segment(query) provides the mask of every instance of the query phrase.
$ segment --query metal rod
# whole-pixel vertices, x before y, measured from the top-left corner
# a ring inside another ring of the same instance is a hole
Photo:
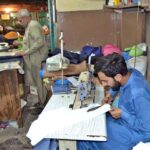
[[[62,84],[63,85],[64,78],[63,77],[64,74],[63,69],[63,33],[62,31],[59,38],[60,42],[61,52],[61,60],[60,64],[61,70]]]

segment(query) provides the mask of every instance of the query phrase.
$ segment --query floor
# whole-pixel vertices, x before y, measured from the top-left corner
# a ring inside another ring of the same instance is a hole
[[[23,128],[8,127],[4,129],[1,128],[0,131],[0,150],[32,150],[32,145],[31,147],[30,141],[26,136],[26,134],[31,124],[38,116],[38,115],[42,110],[38,108],[37,109],[33,109],[31,110],[27,104],[22,110],[23,118],[24,125]],[[28,101],[31,102],[31,101],[33,102],[37,101],[37,96],[31,95],[28,96]]]

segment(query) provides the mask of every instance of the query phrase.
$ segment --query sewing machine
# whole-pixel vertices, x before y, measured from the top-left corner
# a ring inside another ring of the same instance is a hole
[[[79,77],[79,81],[78,79],[79,83],[78,88],[77,92],[78,90],[78,95],[81,102],[81,108],[85,106],[87,106],[86,100],[90,98],[91,99],[91,103],[94,103],[95,101],[95,86],[93,82],[92,81],[92,76],[93,78],[92,72],[88,71],[84,71],[86,72],[81,72],[80,76]]]
[[[60,116],[56,118],[57,113],[53,115],[53,116],[50,120],[48,119],[44,119],[41,124],[37,123],[37,125],[42,127],[37,127],[39,128],[43,127],[41,128],[45,131],[39,132],[38,133],[35,129],[35,134],[30,133],[30,135],[34,135],[33,139],[30,140],[34,143],[34,138],[41,136],[40,133],[43,135],[43,133],[46,133],[46,136],[41,137],[41,139],[44,138],[49,139],[54,138],[59,139],[59,149],[61,150],[65,150],[67,149],[72,150],[76,150],[76,140],[81,140],[102,141],[106,141],[107,139],[106,124],[105,113],[97,116],[92,119],[87,119],[87,121],[80,122],[76,123],[70,127],[68,128],[63,129],[62,132],[58,132],[54,134],[49,133],[49,129],[46,129],[45,126],[48,127],[51,125],[52,119],[53,118],[55,119],[53,120],[59,119],[57,120],[62,119]],[[45,115],[45,113],[55,111],[60,108],[70,108],[70,105],[73,105],[73,110],[77,108],[77,111],[82,111],[82,109],[78,109],[80,108],[81,101],[78,96],[75,96],[79,94],[77,94],[72,91],[72,93],[66,94],[56,94],[52,95],[52,96],[46,105],[46,106],[40,115],[39,120],[43,115],[48,118],[49,118],[49,115]],[[97,103],[101,104],[101,100],[103,99],[104,95],[104,90],[102,86],[97,84],[95,92],[96,102]],[[98,132],[98,136],[95,137],[95,133],[96,135]],[[86,74],[82,73],[82,77]],[[84,101],[89,101],[88,98]],[[70,116],[70,113],[65,114]],[[76,132],[76,130],[77,130],[82,132]],[[82,115],[82,112],[78,113]],[[79,115],[77,115],[77,118],[79,118]],[[86,109],[87,108],[83,108],[83,110]],[[75,118],[71,118],[74,119],[75,121]],[[71,108],[70,111],[72,110]],[[91,112],[86,112],[89,113]],[[68,121],[67,124],[69,123]],[[44,128],[43,126],[44,123]],[[86,135],[91,135],[89,136]]]
[[[56,83],[57,81],[51,86],[52,92],[53,94],[66,93],[70,93],[71,89],[69,84],[65,84],[64,81],[63,77],[64,73],[64,69],[67,69],[69,65],[69,60],[66,59],[68,58],[63,57],[63,34],[61,31],[61,34],[59,38],[61,45],[60,44],[61,50],[61,54],[54,56],[53,55],[54,59],[50,58],[49,58],[46,60],[47,68],[48,71],[61,71],[61,83],[58,84]],[[93,55],[92,53],[89,57],[88,64],[88,70],[90,71],[84,71],[80,73],[79,80],[78,79],[79,84],[77,88],[78,95],[81,102],[81,108],[88,105],[84,104],[85,100],[86,100],[90,97],[93,101],[91,102],[94,103],[95,101],[95,86],[92,81],[93,73],[92,69],[91,68],[91,58]],[[92,97],[94,98],[91,98]]]

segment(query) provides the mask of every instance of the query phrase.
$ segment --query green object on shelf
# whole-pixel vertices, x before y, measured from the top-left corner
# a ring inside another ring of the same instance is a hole
[[[142,49],[140,48],[136,45],[135,45],[131,47],[129,47],[124,49],[124,51],[129,51],[129,56],[133,57],[137,56],[141,56],[143,53]]]
[[[130,50],[129,55],[129,56],[133,57],[137,56],[141,56],[143,53],[143,51],[141,49],[137,48],[132,50]]]

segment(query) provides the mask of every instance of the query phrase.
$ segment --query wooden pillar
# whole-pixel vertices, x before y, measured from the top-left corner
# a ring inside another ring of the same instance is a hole
[[[22,122],[21,105],[19,93],[18,82],[17,71],[15,68],[14,70],[10,70],[2,71],[0,73],[0,120],[3,121],[13,120],[18,122],[19,127],[22,127],[23,123]]]

